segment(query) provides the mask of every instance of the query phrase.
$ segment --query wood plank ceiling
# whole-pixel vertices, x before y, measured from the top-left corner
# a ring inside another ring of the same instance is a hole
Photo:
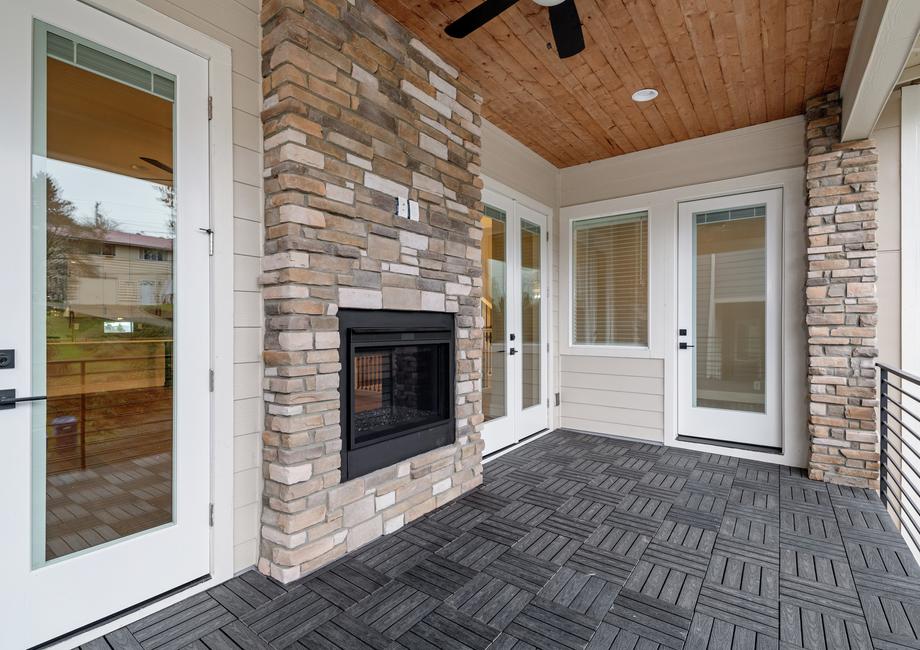
[[[483,116],[560,168],[800,114],[808,98],[839,87],[862,0],[576,0],[585,35],[586,50],[570,59],[560,60],[553,48],[547,10],[528,0],[523,0],[466,39],[455,40],[443,35],[444,26],[481,2],[477,0],[375,0],[437,53],[481,84],[484,100]],[[661,93],[656,100],[642,104],[630,100],[635,89],[654,87]]]

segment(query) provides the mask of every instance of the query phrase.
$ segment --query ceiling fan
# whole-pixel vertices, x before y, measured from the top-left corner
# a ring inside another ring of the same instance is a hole
[[[585,46],[580,20],[574,0],[532,0],[538,4],[548,8],[551,27],[559,58],[570,57],[582,51]],[[519,0],[486,0],[484,2],[448,25],[445,29],[446,34],[455,38],[463,38],[496,17],[515,4]]]

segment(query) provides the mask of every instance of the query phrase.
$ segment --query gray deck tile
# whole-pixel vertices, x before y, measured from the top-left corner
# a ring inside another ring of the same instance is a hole
[[[253,570],[84,646],[89,650],[177,649],[202,650],[329,649],[401,650],[442,648],[512,650],[573,648],[599,650],[715,649],[728,650],[822,649],[827,650],[920,648],[920,569],[875,492],[809,481],[801,469],[560,430],[486,464],[482,487],[292,584],[284,586]]]

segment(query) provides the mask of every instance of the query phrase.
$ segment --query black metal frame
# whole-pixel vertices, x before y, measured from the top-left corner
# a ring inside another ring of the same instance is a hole
[[[920,456],[920,435],[917,424],[912,426],[905,422],[909,418],[920,424],[920,414],[916,410],[920,403],[920,377],[882,363],[877,363],[880,373],[880,459],[879,472],[880,498],[887,507],[890,502],[898,507],[888,508],[892,515],[897,518],[901,526],[902,533],[906,532],[916,547],[920,547],[917,531],[920,531],[920,524],[911,513],[920,510],[920,491],[903,472],[903,467],[907,467],[916,476],[920,476],[920,469],[901,453],[906,449],[916,458]],[[905,384],[919,388],[914,395],[905,390]],[[903,385],[899,386],[892,382],[891,376],[898,377]],[[891,445],[892,438],[898,441],[899,445]],[[904,405],[907,400],[911,400],[910,408]]]
[[[456,438],[455,408],[456,360],[454,315],[449,313],[346,309],[339,311],[340,335],[340,418],[342,443],[341,460],[342,481],[350,480],[425,452],[453,443]],[[353,384],[353,358],[356,350],[419,344],[436,344],[446,347],[446,372],[439,378],[438,393],[446,399],[447,414],[444,418],[419,424],[407,429],[397,429],[387,432],[372,440],[359,443],[355,438],[351,423],[354,403]]]

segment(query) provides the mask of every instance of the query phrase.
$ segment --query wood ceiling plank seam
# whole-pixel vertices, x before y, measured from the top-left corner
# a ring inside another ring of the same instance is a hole
[[[786,117],[784,96],[785,84],[785,71],[784,67],[785,49],[785,19],[786,13],[784,0],[761,0],[761,14],[760,19],[762,35],[762,47],[764,54],[764,73],[766,100],[767,120],[771,121]]]
[[[640,31],[622,0],[605,0],[619,9],[621,14],[629,17],[629,21],[619,21],[615,30],[618,36],[618,41],[625,44],[623,49],[640,80],[638,88],[663,88],[663,81],[643,42]],[[670,135],[669,143],[689,138],[690,134],[681,118],[681,112],[670,95],[664,92],[653,102],[648,102],[640,106],[640,111],[660,115]]]
[[[615,100],[611,94],[610,89],[606,86],[592,67],[589,61],[589,57],[585,56],[576,74],[580,74],[583,79],[583,83],[592,93],[604,112],[609,113],[604,107],[615,105]],[[608,136],[614,139],[618,149],[624,153],[628,153],[637,150],[613,117],[609,115],[610,125]]]
[[[468,71],[476,71],[482,73],[471,78],[482,84],[483,76],[496,69],[504,75],[505,91],[514,87],[519,105],[535,101],[539,104],[544,134],[549,125],[560,125],[563,132],[554,132],[556,143],[553,150],[564,152],[578,149],[581,140],[568,124],[561,122],[553,109],[551,97],[544,88],[524,67],[515,65],[505,66],[509,59],[498,42],[482,29],[477,32],[479,38],[469,37],[463,40],[463,45],[443,35],[443,26],[463,13],[464,9],[459,6],[455,16],[443,13],[440,6],[427,1],[417,2],[408,5],[400,0],[390,0],[386,3],[392,8],[405,7],[405,12],[397,12],[396,17],[400,22],[416,24],[411,31],[424,42],[418,33],[427,34],[432,26],[440,37],[439,45],[445,52],[445,58],[453,64],[463,66],[461,59],[471,57],[471,64],[461,68]],[[533,114],[533,110],[517,112],[513,123],[520,126],[508,132],[520,140],[522,132],[526,135],[528,127],[527,120],[521,119]],[[439,14],[443,17],[440,21],[433,23]],[[493,52],[483,50],[483,45]],[[427,42],[429,48],[434,44]],[[577,155],[571,159],[577,160]],[[422,29],[418,28],[420,22]]]
[[[786,51],[784,59],[785,76],[784,80],[785,112],[788,116],[803,112],[805,98],[805,78],[810,30],[810,24],[813,0],[786,0]]]
[[[728,96],[727,86],[718,57],[712,27],[705,0],[680,0],[686,26],[695,54],[695,62],[706,87],[708,97],[721,132],[736,128]]]
[[[691,100],[703,133],[710,134],[718,132],[719,128],[703,77],[696,59],[696,55],[684,17],[682,9],[678,0],[656,0],[649,8],[658,22],[664,36],[672,58],[675,62],[678,72]]]
[[[644,45],[650,61],[653,65],[663,84],[662,89],[675,106],[685,106],[689,110],[677,110],[677,114],[683,123],[689,137],[700,137],[705,133],[696,104],[685,82],[654,7],[646,0],[627,0],[626,6],[633,22],[637,27],[640,38]]]
[[[750,124],[764,123],[767,119],[763,55],[760,24],[760,0],[734,0],[736,27],[741,55],[742,66],[744,73],[746,94],[749,106]]]
[[[563,83],[555,73],[546,66],[534,52],[542,53],[540,47],[545,47],[545,43],[534,45],[540,42],[540,37],[518,16],[513,20],[505,21],[508,39],[516,39],[513,48],[522,65],[529,67],[549,92],[555,106],[564,108],[569,117],[565,120],[578,137],[578,148],[582,155],[595,155],[598,150],[607,150],[605,134],[599,126],[592,127],[592,120],[588,111],[577,96]],[[520,38],[523,31],[523,40]]]
[[[582,22],[591,36],[591,40],[598,45],[608,65],[621,80],[625,89],[630,93],[649,85],[635,71],[627,55],[617,32],[606,19],[594,0],[580,0]],[[635,111],[630,111],[631,120],[637,116],[641,119],[636,125],[640,130],[643,122],[649,128],[645,138],[649,140],[649,136],[654,136],[651,146],[659,146],[673,141],[671,131],[666,125],[663,117],[655,106],[648,112],[634,105]]]
[[[604,54],[603,49],[594,39],[587,27],[585,31],[586,49],[583,55],[585,60],[593,71],[602,82],[611,104],[615,106],[620,111],[622,119],[616,122],[618,127],[625,137],[633,150],[639,150],[658,145],[658,141],[651,128],[630,97],[630,93]]]
[[[554,56],[542,61],[548,71],[562,87],[566,88],[572,97],[577,100],[584,115],[583,124],[603,145],[603,151],[611,155],[622,151],[608,136],[609,128],[613,125],[612,120],[597,102],[594,96],[581,82],[578,75],[572,73],[571,62],[581,60],[578,56],[564,61]],[[535,61],[541,62],[537,54],[546,52],[546,47],[549,25],[545,10],[528,16],[526,12],[512,13],[506,18],[513,30],[530,50]],[[604,120],[605,124],[597,120]]]
[[[838,8],[824,88],[823,92],[828,92],[840,86],[848,57],[861,6],[861,0],[841,0]]]
[[[838,0],[816,0],[815,7],[812,14],[810,34],[805,74],[805,101],[821,93],[824,87],[834,27],[833,21],[837,14]]]
[[[751,125],[749,106],[746,97],[746,90],[733,6],[730,0],[707,0],[712,28],[719,60],[726,86],[736,128]]]

